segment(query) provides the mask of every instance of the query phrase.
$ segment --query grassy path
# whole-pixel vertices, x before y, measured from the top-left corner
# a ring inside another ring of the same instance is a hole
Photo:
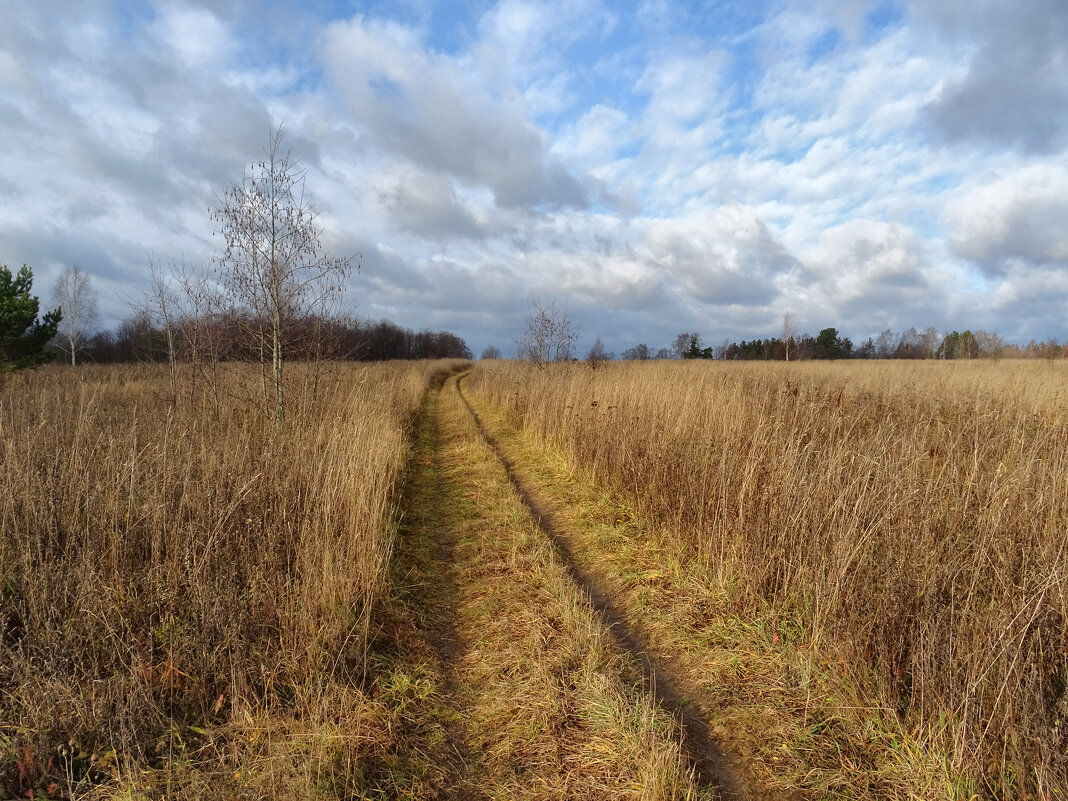
[[[704,784],[717,786],[723,798],[744,798],[751,794],[735,766],[710,732],[705,711],[692,699],[697,695],[696,688],[675,670],[675,661],[662,652],[657,660],[651,655],[648,643],[638,627],[630,625],[623,611],[606,591],[605,586],[577,561],[572,548],[575,537],[566,532],[548,497],[537,491],[515,459],[505,452],[496,436],[488,430],[457,381],[457,389],[481,436],[503,465],[512,484],[523,503],[536,519],[539,527],[552,542],[564,564],[571,580],[589,600],[600,621],[611,631],[621,648],[631,655],[640,668],[645,689],[678,720],[684,732],[685,746],[697,774]]]
[[[619,646],[584,593],[576,585],[556,548],[516,493],[502,464],[481,436],[452,379],[426,398],[405,500],[407,514],[398,537],[392,572],[393,598],[380,613],[369,672],[372,693],[391,722],[392,739],[382,743],[375,762],[364,769],[359,794],[365,797],[472,799],[637,799],[714,798],[715,792],[695,778],[676,722],[643,687],[641,664]]]
[[[891,713],[870,704],[841,668],[841,656],[811,649],[798,639],[793,621],[755,616],[735,608],[728,594],[693,569],[692,561],[646,532],[623,502],[577,473],[562,455],[516,430],[505,413],[468,392],[464,398],[528,506],[537,510],[568,561],[576,581],[593,587],[594,602],[614,625],[625,647],[640,651],[645,672],[655,671],[665,707],[677,710],[698,766],[715,776],[726,797],[773,799],[909,799],[970,798],[967,786],[960,786],[902,731]]]

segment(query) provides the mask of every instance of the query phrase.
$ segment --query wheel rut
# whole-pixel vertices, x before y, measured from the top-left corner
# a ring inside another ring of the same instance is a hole
[[[442,569],[438,576],[439,584],[429,592],[434,601],[427,617],[425,632],[429,643],[439,659],[442,678],[441,693],[455,702],[460,696],[460,682],[454,667],[468,648],[459,628],[453,599],[459,595],[459,583],[454,571],[456,544],[450,536],[435,541],[433,556]],[[470,766],[472,756],[467,734],[461,722],[457,719],[445,722],[450,769],[453,781],[440,789],[439,798],[443,801],[480,801],[487,797],[473,786]],[[438,419],[433,415],[429,415],[428,425],[432,448],[431,467],[437,473],[441,472],[440,456],[442,435]],[[444,487],[440,484],[430,488],[427,500],[434,505],[443,502]],[[462,715],[464,711],[462,707],[457,711]],[[440,393],[440,386],[435,391]]]
[[[377,681],[383,703],[399,710],[396,742],[384,759],[375,786],[389,796],[415,799],[590,799],[594,801],[641,797],[653,799],[718,799],[713,782],[703,781],[683,747],[681,731],[667,708],[640,690],[639,672],[614,641],[602,615],[576,589],[570,566],[545,531],[542,516],[524,504],[501,461],[480,432],[457,390],[455,376],[429,391],[421,415],[393,563],[398,611],[394,625],[383,615],[384,632],[399,632]]]
[[[663,660],[654,660],[641,636],[632,628],[610,597],[587,572],[581,568],[574,556],[562,527],[556,521],[552,509],[521,476],[514,461],[505,453],[496,437],[491,433],[461,389],[465,373],[458,376],[453,384],[481,437],[502,465],[517,495],[536,521],[540,529],[553,544],[572,581],[588,599],[593,610],[624,651],[631,655],[641,670],[645,689],[674,715],[684,734],[684,744],[701,784],[716,786],[720,798],[735,801],[760,797],[752,793],[710,731],[708,723],[699,705],[692,700],[693,694]]]
[[[472,767],[474,757],[463,721],[470,711],[463,693],[463,682],[455,667],[470,648],[457,619],[457,601],[461,592],[461,580],[456,574],[456,543],[454,534],[440,519],[439,511],[448,501],[449,485],[440,479],[445,471],[442,456],[444,440],[437,403],[447,376],[443,376],[429,388],[419,420],[421,450],[416,456],[408,482],[405,520],[401,527],[397,558],[404,567],[413,597],[406,604],[418,642],[405,644],[412,650],[426,649],[426,656],[433,665],[441,707],[433,720],[442,732],[441,743],[430,745],[428,757],[435,765],[433,797],[436,801],[479,801],[488,797],[479,789]]]

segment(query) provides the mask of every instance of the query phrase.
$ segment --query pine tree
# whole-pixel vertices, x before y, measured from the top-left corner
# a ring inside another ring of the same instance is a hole
[[[0,372],[10,372],[47,363],[52,360],[54,354],[45,349],[47,344],[55,335],[62,316],[60,307],[48,312],[38,321],[39,299],[30,294],[32,283],[32,271],[25,264],[15,276],[5,265],[0,265]]]

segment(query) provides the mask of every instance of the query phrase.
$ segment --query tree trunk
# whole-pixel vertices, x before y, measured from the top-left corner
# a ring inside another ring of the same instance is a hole
[[[266,416],[269,410],[268,401],[267,371],[265,358],[266,344],[266,339],[265,332],[261,324],[257,333],[259,352],[259,359],[261,371],[261,411]]]
[[[168,318],[166,332],[168,355],[168,362],[170,374],[171,394],[171,407],[177,406],[178,394],[177,367],[176,354],[173,329]]]
[[[273,340],[272,344],[273,366],[273,374],[275,394],[275,421],[280,427],[284,420],[285,414],[284,393],[282,381],[283,358],[282,349],[282,325],[279,312],[275,310],[272,315]]]

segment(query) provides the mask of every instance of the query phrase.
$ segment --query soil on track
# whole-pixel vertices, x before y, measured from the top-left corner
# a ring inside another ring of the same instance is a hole
[[[459,695],[459,682],[455,667],[468,647],[461,634],[457,619],[455,603],[459,595],[458,579],[453,568],[455,561],[455,543],[452,538],[443,537],[427,541],[426,554],[437,563],[436,575],[438,580],[431,585],[424,585],[423,609],[428,613],[422,624],[428,641],[436,654],[441,677],[440,690],[443,697],[455,702]],[[470,750],[464,728],[459,721],[465,711],[460,707],[455,718],[449,717],[444,722],[448,782],[440,788],[440,798],[461,801],[478,801],[486,797],[470,780],[468,766]],[[439,419],[429,414],[425,422],[428,448],[423,467],[439,478],[442,471],[441,459],[442,437]],[[421,520],[422,525],[433,524],[433,517],[446,501],[446,486],[440,480],[427,482],[420,487],[425,494],[420,500],[419,508],[431,518]]]
[[[386,797],[434,798],[443,801],[478,801],[488,797],[481,792],[469,769],[471,753],[463,720],[469,712],[456,667],[468,650],[457,616],[461,585],[455,569],[455,539],[441,512],[449,502],[449,483],[443,479],[444,436],[435,402],[445,380],[444,375],[429,390],[417,422],[416,440],[403,500],[404,515],[392,566],[393,595],[379,612],[380,629],[375,635],[372,650],[381,663],[379,684],[403,687],[407,681],[422,682],[429,690],[402,690],[395,695],[386,690],[387,706],[410,706],[410,712],[402,717],[401,733],[377,772],[372,788]]]

